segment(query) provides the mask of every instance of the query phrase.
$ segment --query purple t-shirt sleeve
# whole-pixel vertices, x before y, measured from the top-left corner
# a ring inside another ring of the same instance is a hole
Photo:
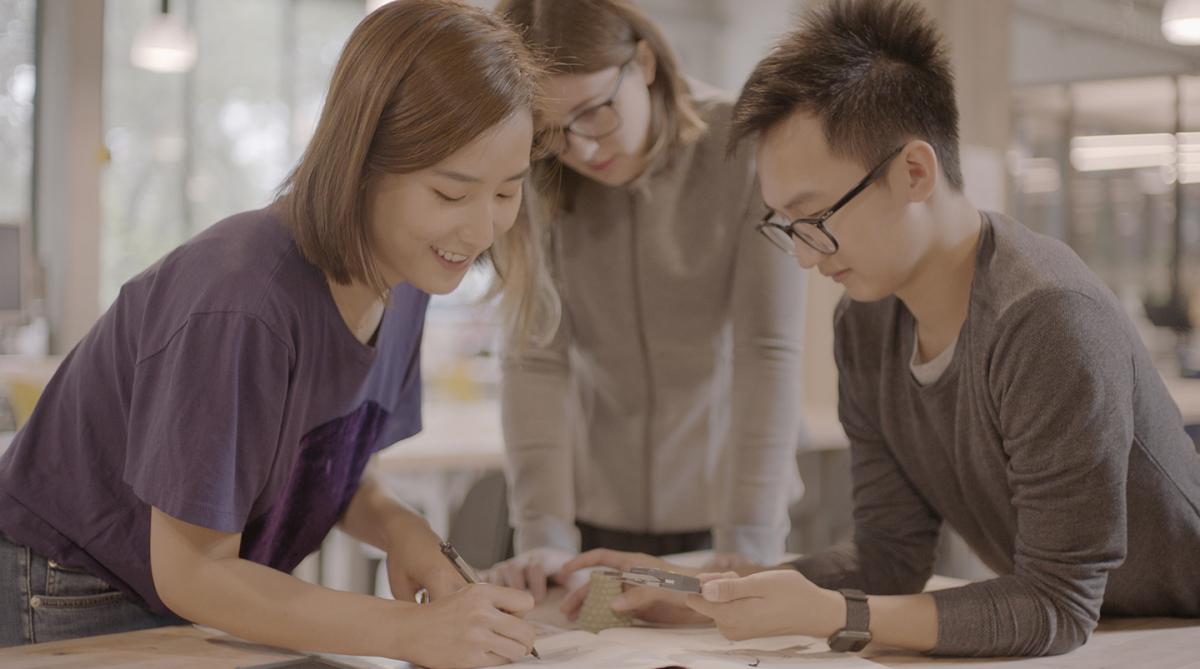
[[[261,321],[245,313],[227,312],[192,315],[161,350],[140,360],[134,369],[128,439],[123,479],[140,499],[179,520],[224,532],[242,532],[255,501],[267,485],[277,456],[292,357],[290,347]]]

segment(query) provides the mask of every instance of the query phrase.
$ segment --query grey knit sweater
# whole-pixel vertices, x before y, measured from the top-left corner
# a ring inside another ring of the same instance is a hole
[[[852,444],[855,531],[853,544],[797,561],[795,566],[823,587],[858,587],[875,594],[917,593],[930,575],[941,522],[954,527],[999,578],[935,593],[940,635],[934,654],[994,656],[1042,655],[1066,652],[1085,643],[1101,615],[1200,616],[1200,457],[1183,429],[1181,416],[1133,327],[1113,295],[1070,249],[1001,215],[986,214],[967,316],[951,364],[936,382],[922,388],[908,367],[914,340],[913,316],[898,299],[842,304],[836,316],[836,358],[840,373],[839,415]]]

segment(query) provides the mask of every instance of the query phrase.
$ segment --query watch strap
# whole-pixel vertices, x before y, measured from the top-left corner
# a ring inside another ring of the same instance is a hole
[[[868,598],[861,590],[853,589],[844,589],[839,592],[845,597],[847,614],[846,630],[857,632],[869,632],[869,609]]]
[[[861,590],[853,589],[844,589],[839,591],[845,599],[847,619],[846,626],[831,636],[828,641],[831,650],[838,652],[859,652],[871,641],[871,635],[869,629],[869,606],[867,597]]]

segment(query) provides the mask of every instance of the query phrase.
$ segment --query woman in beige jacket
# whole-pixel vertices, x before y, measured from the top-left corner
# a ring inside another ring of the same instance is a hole
[[[725,154],[732,98],[685,79],[659,29],[628,0],[505,0],[498,8],[553,60],[547,94],[545,159],[535,166],[536,197],[526,202],[525,216],[545,215],[546,256],[562,305],[561,321],[550,342],[510,337],[503,356],[502,405],[516,556],[487,572],[493,582],[531,590],[540,600],[548,577],[579,550],[601,547],[660,554],[711,548],[722,558],[768,562],[780,558],[789,526],[787,508],[800,489],[794,458],[800,435],[801,338],[804,279],[794,262],[771,247],[753,228],[764,214],[749,153]]]

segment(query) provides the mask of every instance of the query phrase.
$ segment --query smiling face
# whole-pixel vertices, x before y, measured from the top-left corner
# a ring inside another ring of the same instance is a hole
[[[816,268],[824,275],[844,285],[849,296],[856,301],[874,301],[902,291],[911,282],[931,244],[930,228],[916,212],[916,206],[927,199],[932,191],[930,170],[924,155],[929,145],[913,141],[880,173],[879,178],[825,222],[825,227],[839,243],[839,249],[832,255],[822,255],[799,240],[794,240],[795,254],[802,268]],[[796,113],[764,133],[758,146],[757,165],[763,196],[767,206],[791,219],[818,216],[862,180],[872,166],[832,155],[819,119],[803,113]]]
[[[383,174],[371,178],[367,193],[368,235],[376,264],[389,286],[404,282],[430,294],[446,294],[458,286],[471,264],[514,224],[521,201],[523,176],[528,172],[533,131],[532,117],[528,111],[520,111],[477,136],[474,140],[431,167],[406,174]]]
[[[623,186],[638,177],[645,168],[650,139],[652,106],[649,88],[655,77],[655,61],[653,52],[642,42],[633,60],[623,67],[613,66],[589,73],[556,75],[547,78],[545,122],[551,127],[564,128],[573,121],[612,98],[612,109],[601,113],[614,113],[621,120],[616,130],[598,138],[589,138],[567,131],[557,156],[561,162],[580,174],[608,186]]]

